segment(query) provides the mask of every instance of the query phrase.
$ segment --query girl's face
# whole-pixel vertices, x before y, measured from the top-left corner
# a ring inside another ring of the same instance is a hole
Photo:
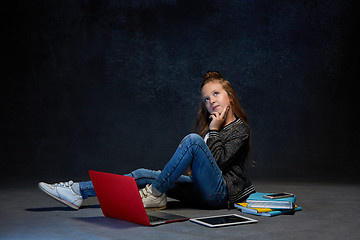
[[[220,82],[215,80],[204,85],[201,91],[201,93],[202,99],[209,114],[211,114],[215,112],[220,113],[228,106],[230,107],[229,111],[227,115],[230,116],[234,116],[231,106],[231,104],[230,99],[228,94],[222,86]]]

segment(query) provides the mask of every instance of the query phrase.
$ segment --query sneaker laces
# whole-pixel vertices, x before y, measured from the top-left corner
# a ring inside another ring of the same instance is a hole
[[[140,193],[141,198],[145,198],[150,195],[151,195],[150,185],[149,184],[144,188],[143,188],[139,191]]]
[[[67,182],[62,182],[53,184],[53,186],[58,187],[58,186],[63,187],[71,187],[72,186],[74,182],[71,180]]]

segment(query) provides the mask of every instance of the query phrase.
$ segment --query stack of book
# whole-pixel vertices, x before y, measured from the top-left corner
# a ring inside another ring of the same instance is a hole
[[[274,199],[270,199],[262,197],[271,193],[263,193],[257,192],[252,194],[251,194],[245,203],[235,203],[234,206],[242,211],[242,212],[261,216],[275,216],[285,214],[291,214],[302,209],[296,205],[295,206],[296,196]]]

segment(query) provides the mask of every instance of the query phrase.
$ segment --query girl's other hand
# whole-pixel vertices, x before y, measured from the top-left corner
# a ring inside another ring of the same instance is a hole
[[[212,119],[209,125],[209,129],[212,130],[220,130],[220,129],[224,124],[229,110],[229,106],[226,106],[222,112],[221,113],[215,112],[211,113],[210,117],[208,118]]]

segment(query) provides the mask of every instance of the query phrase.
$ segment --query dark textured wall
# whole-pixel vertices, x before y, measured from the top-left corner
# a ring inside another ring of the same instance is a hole
[[[208,70],[218,70],[231,82],[239,94],[243,106],[250,116],[253,133],[253,151],[256,167],[249,172],[253,178],[281,178],[285,180],[291,178],[337,180],[357,180],[359,137],[355,81],[359,59],[358,38],[355,33],[359,18],[354,1],[335,0],[331,1],[192,1],[188,0],[168,1],[110,1],[14,1],[4,7],[3,57],[6,61],[1,82],[1,166],[3,179],[44,179],[65,180],[68,176],[76,180],[86,179],[88,169],[122,173],[141,167],[159,169],[168,161],[179,142],[191,129],[198,105],[201,76]]]

